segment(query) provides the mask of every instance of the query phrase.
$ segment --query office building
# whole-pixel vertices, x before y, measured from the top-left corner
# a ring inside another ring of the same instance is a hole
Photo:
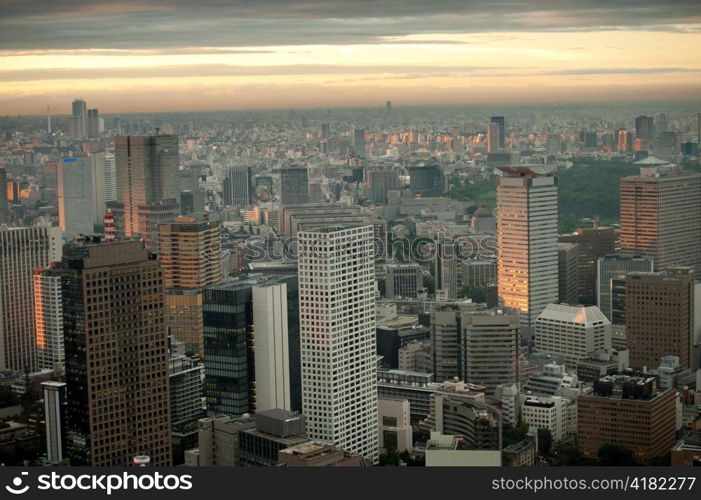
[[[490,124],[496,124],[496,139],[495,144],[500,151],[506,149],[506,143],[505,118],[502,116],[492,116],[490,119]]]
[[[116,158],[114,153],[104,153],[104,179],[105,203],[121,200],[118,194],[117,187]]]
[[[554,356],[562,358],[569,369],[575,369],[578,361],[587,358],[588,354],[597,350],[611,348],[611,323],[596,306],[572,306],[560,304],[551,304],[546,307],[536,320],[535,335],[535,350]]]
[[[253,320],[255,327],[255,353],[256,411],[278,409],[291,411],[290,342],[288,327],[287,304],[287,286],[284,282],[254,286],[252,290],[253,312]]]
[[[597,266],[598,258],[615,251],[618,238],[618,231],[612,227],[600,227],[595,220],[592,228],[579,228],[575,233],[568,235],[560,235],[558,241],[564,243],[576,243],[578,247],[578,303],[585,305],[594,305],[596,301],[596,286]]]
[[[278,452],[278,466],[291,467],[357,467],[370,465],[365,457],[360,455],[352,454],[333,445],[322,441],[307,441],[307,442],[286,448]]]
[[[7,186],[8,182],[7,175],[7,171],[4,166],[0,166],[0,225],[7,224],[11,223],[10,213],[7,194],[8,194]]]
[[[514,383],[518,381],[518,355],[520,320],[518,313],[499,310],[462,314],[461,321],[461,364],[462,370],[461,379],[468,383],[483,386],[488,394],[494,394],[498,385]]]
[[[418,196],[423,198],[436,197],[440,197],[445,191],[445,181],[443,173],[439,166],[435,165],[425,165],[423,166],[413,166],[407,167],[410,177],[410,188],[414,196]]]
[[[160,203],[171,199],[177,204],[180,194],[178,139],[176,135],[156,135],[152,136],[115,136],[115,148],[117,183],[117,190],[124,205],[124,230],[126,238],[148,232],[150,228],[141,226],[149,220],[139,217],[139,211],[147,211],[147,205]]]
[[[579,247],[577,243],[572,243],[558,242],[558,282],[559,290],[558,295],[560,303],[575,305],[579,303],[579,276],[578,271],[579,251]]]
[[[353,129],[353,150],[356,156],[365,157],[365,133],[364,129]]]
[[[58,162],[57,171],[59,225],[67,242],[80,235],[92,235],[94,227],[94,192],[92,163],[88,157],[67,157]]]
[[[528,331],[522,333],[528,335],[538,316],[547,305],[558,302],[558,260],[557,237],[558,215],[557,188],[555,178],[548,173],[547,167],[518,165],[499,168],[503,175],[497,178],[497,207],[498,293],[500,300],[506,308],[518,309],[521,313],[522,324]]]
[[[226,169],[224,179],[222,183],[223,189],[223,194],[222,196],[224,205],[245,208],[250,207],[255,191],[252,184],[252,178],[251,167],[245,166],[235,166]]]
[[[87,137],[88,130],[87,127],[88,123],[86,102],[82,99],[75,99],[72,103],[72,115],[70,123],[71,129],[71,135],[73,139],[83,139]]]
[[[641,115],[635,118],[635,132],[636,138],[643,139],[651,142],[655,138],[655,134],[654,117]]]
[[[423,273],[421,268],[417,263],[411,262],[405,263],[390,263],[385,266],[385,295],[387,299],[416,299],[419,291],[423,289]]]
[[[98,109],[87,109],[87,124],[86,131],[88,137],[93,138],[99,137],[100,131],[100,119]]]
[[[632,367],[658,367],[663,356],[672,355],[679,357],[681,365],[685,367],[698,368],[698,361],[692,354],[696,340],[694,336],[695,295],[694,290],[694,271],[688,268],[672,268],[667,271],[647,273],[634,272],[627,274],[625,284],[625,318],[627,343],[630,350],[630,363]]]
[[[270,409],[259,411],[253,416],[255,427],[239,430],[238,447],[238,457],[240,466],[277,466],[279,451],[308,442],[309,440],[306,436],[306,426],[305,417],[301,414],[279,409]]]
[[[181,355],[171,355],[168,362],[169,366],[170,411],[172,428],[176,428],[180,425],[196,421],[204,417],[203,401],[204,393],[203,389],[204,375],[204,366],[199,359]]]
[[[287,167],[280,170],[280,190],[279,197],[281,205],[304,204],[310,202],[309,194],[308,177],[307,167]]]
[[[52,463],[57,463],[65,459],[66,441],[66,417],[65,413],[66,401],[66,384],[62,382],[50,381],[42,382],[44,406],[44,415],[46,431],[46,438],[47,460]]]
[[[135,456],[148,455],[153,466],[171,465],[171,433],[167,334],[164,321],[163,286],[162,274],[158,264],[139,241],[124,240],[107,243],[85,239],[72,242],[64,247],[63,258],[59,267],[63,273],[63,301],[67,396],[67,453],[72,465],[113,466],[128,466]]]
[[[365,179],[366,181],[367,195],[368,200],[374,203],[383,205],[387,203],[387,198],[388,192],[401,189],[400,180],[400,173],[398,169],[389,167],[373,167],[367,169]]]
[[[579,450],[586,457],[596,457],[600,447],[606,444],[615,444],[629,449],[637,459],[646,461],[667,455],[675,444],[676,428],[676,402],[675,391],[671,389],[662,390],[658,387],[656,378],[642,375],[609,375],[594,383],[593,393],[578,397],[578,423],[577,442]]]
[[[423,373],[401,370],[378,370],[378,396],[381,398],[405,399],[409,401],[410,407],[410,421],[411,425],[415,425],[428,416],[430,408],[430,398],[435,389],[438,384],[433,384],[433,374],[427,372]]]
[[[373,243],[373,226],[326,227],[299,232],[299,255],[298,259],[303,412],[308,419],[309,438],[332,442],[350,453],[361,455],[374,464],[379,456],[375,324],[375,315]]]
[[[385,453],[393,451],[400,453],[405,452],[412,452],[413,444],[412,429],[410,421],[410,406],[409,401],[405,399],[385,398],[379,398],[378,402],[379,422],[378,420],[380,449]]]
[[[602,349],[593,352],[585,359],[581,360],[577,363],[576,370],[579,379],[583,382],[594,382],[605,376],[622,372],[630,368],[629,353],[627,349],[618,350],[614,349]]]
[[[222,281],[220,229],[218,223],[197,219],[193,217],[178,217],[172,222],[160,224],[158,234],[159,261],[162,269],[165,288],[166,322],[170,334],[178,340],[186,343],[188,351],[201,354],[203,346],[202,290],[207,286],[216,284]]]
[[[224,466],[231,467],[240,465],[239,455],[239,431],[255,428],[255,421],[250,415],[246,414],[241,416],[223,415],[205,418],[199,421],[198,434],[198,448],[187,450],[185,454],[185,466]]]
[[[521,413],[522,420],[532,428],[548,430],[555,442],[560,441],[567,435],[567,399],[557,396],[544,397],[542,396],[527,396],[522,404]]]
[[[37,365],[36,350],[34,292],[33,279],[34,269],[47,267],[51,262],[59,260],[61,255],[61,232],[59,228],[34,227],[28,228],[11,228],[0,226],[0,332],[1,337],[0,362],[0,370],[35,371]]]
[[[478,287],[485,287],[489,285],[495,285],[497,281],[497,275],[496,262],[487,260],[461,260],[462,272],[462,282],[463,286]]]
[[[614,324],[622,324],[613,321],[612,312],[612,299],[613,279],[622,277],[631,272],[654,272],[654,264],[652,259],[640,254],[624,252],[607,254],[599,258],[597,264],[597,305],[603,314]]]
[[[435,242],[434,266],[435,274],[435,285],[436,297],[440,296],[440,300],[447,301],[457,300],[457,279],[458,251],[456,247],[456,243],[451,240],[440,240]]]
[[[54,370],[58,364],[63,364],[65,360],[64,349],[62,293],[61,274],[59,270],[49,266],[49,268],[38,268],[34,270],[33,278],[34,282],[34,299],[37,366],[38,370]]]
[[[622,250],[643,254],[654,259],[655,270],[663,271],[674,266],[692,266],[697,274],[701,271],[701,173],[686,172],[675,166],[642,167],[640,175],[621,179],[621,193],[620,197],[621,215],[620,245]]]

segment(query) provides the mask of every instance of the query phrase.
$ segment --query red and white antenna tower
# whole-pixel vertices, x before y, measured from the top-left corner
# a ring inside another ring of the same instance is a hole
[[[114,217],[111,211],[111,209],[107,209],[104,218],[104,242],[114,242],[116,238],[116,234],[114,221]]]

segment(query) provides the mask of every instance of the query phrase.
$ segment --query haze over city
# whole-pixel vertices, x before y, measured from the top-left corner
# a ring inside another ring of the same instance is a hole
[[[42,114],[48,104],[59,114],[69,112],[69,101],[78,96],[96,103],[104,113],[129,112],[363,106],[378,105],[391,98],[396,105],[585,102],[695,99],[701,95],[698,79],[701,68],[701,56],[696,49],[701,40],[701,3],[693,1],[652,2],[604,1],[581,2],[395,1],[262,1],[254,2],[206,0],[199,2],[121,2],[73,0],[58,2],[4,2],[0,26],[0,105],[6,114]]]

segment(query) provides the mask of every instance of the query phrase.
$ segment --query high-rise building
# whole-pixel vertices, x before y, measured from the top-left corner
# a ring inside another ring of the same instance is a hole
[[[557,242],[558,214],[557,188],[555,178],[548,173],[547,167],[539,166],[516,165],[501,167],[502,176],[497,178],[497,202],[498,294],[505,307],[517,309],[521,312],[522,325],[530,329],[538,316],[547,305],[558,302],[558,255]]]
[[[623,153],[629,153],[633,151],[633,132],[626,130],[617,130],[617,148],[618,152]]]
[[[114,153],[105,153],[104,156],[105,198],[105,202],[109,202],[121,200],[117,190],[116,158]]]
[[[681,366],[697,369],[699,360],[693,359],[694,333],[695,298],[694,293],[694,271],[688,268],[671,268],[667,271],[646,273],[635,272],[627,274],[625,285],[625,307],[626,337],[630,352],[630,363],[632,367],[659,367],[661,357],[669,355],[679,356]]]
[[[577,243],[558,242],[558,280],[559,290],[558,295],[560,303],[575,305],[579,303],[578,267],[579,255],[579,248]]]
[[[0,166],[0,225],[10,223],[10,215],[7,192],[7,171],[4,166]]]
[[[280,202],[284,205],[309,203],[308,173],[306,167],[287,167],[280,170]]]
[[[140,228],[139,207],[148,204],[156,204],[165,200],[178,200],[180,191],[178,137],[174,135],[157,135],[153,136],[115,136],[115,149],[117,180],[117,190],[124,204],[125,236],[129,237],[145,232],[147,228]]]
[[[654,140],[655,136],[654,117],[641,115],[635,118],[636,138],[644,139],[648,141]]]
[[[87,111],[86,102],[81,99],[75,99],[72,104],[72,116],[71,120],[72,128],[72,137],[75,139],[83,139],[87,137]]]
[[[99,137],[100,132],[99,121],[100,120],[99,115],[98,109],[87,109],[87,120],[86,135],[91,138]]]
[[[168,379],[168,350],[164,314],[162,273],[158,264],[139,241],[123,240],[107,243],[86,239],[75,240],[64,247],[64,255],[59,268],[64,273],[62,286],[66,361],[67,405],[67,454],[73,465],[112,466],[128,466],[135,456],[148,455],[152,465],[171,465],[170,407]]]
[[[361,157],[365,156],[365,129],[353,129],[353,150],[356,155]]]
[[[564,359],[567,369],[576,369],[577,362],[588,357],[591,352],[611,348],[611,323],[596,306],[573,306],[558,304],[551,304],[546,307],[536,320],[535,333],[535,350]]]
[[[612,313],[612,279],[625,275],[630,272],[654,272],[654,264],[652,259],[636,253],[621,252],[619,253],[612,253],[599,257],[597,264],[597,305],[601,311],[607,318],[613,322]]]
[[[255,192],[252,183],[251,167],[245,166],[237,166],[226,169],[225,177],[222,184],[223,188],[223,201],[224,205],[246,208],[251,205],[251,201]]]
[[[271,283],[253,287],[252,291],[253,313],[253,319],[255,327],[255,353],[254,357],[256,388],[256,411],[277,409],[291,410],[290,343],[288,328],[287,305],[287,285],[283,283]]]
[[[500,151],[500,140],[499,123],[490,122],[487,127],[487,132],[486,136],[487,144],[487,152],[491,154],[496,153]]]
[[[57,171],[58,201],[59,225],[64,235],[65,239],[69,241],[79,235],[92,235],[94,228],[94,194],[92,162],[86,157],[67,157],[58,162]]]
[[[435,242],[434,268],[435,270],[435,286],[436,296],[440,295],[442,300],[447,300],[449,301],[457,299],[457,273],[458,253],[456,247],[456,243],[451,240],[440,240]]]
[[[375,167],[367,169],[366,174],[367,197],[369,201],[379,204],[386,204],[388,191],[400,190],[399,170],[391,168]]]
[[[422,197],[439,197],[445,192],[445,181],[443,173],[439,166],[435,165],[408,167],[410,178],[410,188],[413,194]]]
[[[390,263],[385,266],[385,296],[389,299],[416,299],[418,291],[423,289],[423,273],[421,268],[416,262],[408,262],[406,263]]]
[[[640,460],[649,460],[667,455],[676,441],[676,398],[674,389],[660,390],[656,377],[644,376],[609,375],[596,382],[592,393],[580,396],[577,401],[578,412],[577,419],[577,444],[580,452],[587,457],[595,458],[602,445],[609,444],[619,445],[628,449]]]
[[[461,315],[461,364],[463,368],[461,379],[468,383],[479,385],[485,387],[487,393],[494,394],[496,387],[500,385],[513,383],[518,381],[518,355],[520,320],[518,313],[500,310],[491,310]]]
[[[158,238],[159,260],[163,273],[165,292],[166,324],[170,334],[178,340],[186,343],[186,348],[189,352],[202,354],[203,350],[203,288],[220,283],[222,279],[220,230],[218,223],[198,219],[194,217],[178,217],[172,222],[160,224]]]
[[[66,444],[66,384],[62,382],[50,381],[42,382],[44,405],[44,413],[46,432],[47,456],[48,461],[54,463],[60,462],[65,458]]]
[[[48,268],[38,268],[34,270],[34,301],[36,334],[37,368],[41,370],[54,370],[57,365],[65,363],[63,325],[62,287],[60,271],[52,266]]]
[[[598,221],[594,221],[593,228],[579,228],[574,234],[561,235],[557,238],[559,242],[574,243],[578,244],[578,302],[585,305],[593,305],[596,301],[596,286],[597,264],[598,258],[609,253],[615,252],[618,239],[618,231],[612,227],[598,227]]]
[[[490,124],[496,124],[497,128],[498,137],[496,143],[497,147],[501,150],[504,150],[506,147],[505,138],[506,140],[505,123],[505,118],[502,116],[492,116],[490,119]]]
[[[379,454],[377,376],[375,329],[374,265],[373,256],[373,227],[369,226],[343,227],[330,226],[299,232],[299,279],[303,414],[308,417],[308,437],[332,442],[351,453],[362,455],[373,462],[377,462]]]
[[[655,269],[662,271],[674,266],[691,266],[697,273],[701,273],[701,173],[686,172],[676,167],[663,167],[643,167],[639,176],[626,177],[621,180],[620,212],[621,211],[620,249],[644,254],[654,259]]]
[[[158,254],[160,251],[158,247],[159,241],[158,235],[161,224],[174,221],[180,214],[179,199],[167,199],[159,202],[142,204],[137,206],[136,211],[138,226],[140,228],[139,237],[152,252]],[[122,214],[126,215],[126,211],[122,208]]]
[[[34,371],[37,367],[36,352],[34,292],[33,281],[34,268],[44,268],[61,257],[61,230],[56,227],[9,228],[0,226],[0,370]]]
[[[462,282],[463,286],[480,287],[486,287],[490,285],[496,285],[497,280],[496,261],[475,259],[473,260],[465,260],[461,261],[462,271]]]

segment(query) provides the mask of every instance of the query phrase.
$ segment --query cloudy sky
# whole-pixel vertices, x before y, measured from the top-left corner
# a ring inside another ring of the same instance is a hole
[[[3,0],[0,9],[0,109],[3,114],[41,114],[49,103],[56,113],[67,113],[73,98],[82,97],[103,112],[363,106],[379,106],[390,98],[395,105],[656,100],[701,98],[701,2],[697,0],[650,1],[646,0],[378,0]]]

